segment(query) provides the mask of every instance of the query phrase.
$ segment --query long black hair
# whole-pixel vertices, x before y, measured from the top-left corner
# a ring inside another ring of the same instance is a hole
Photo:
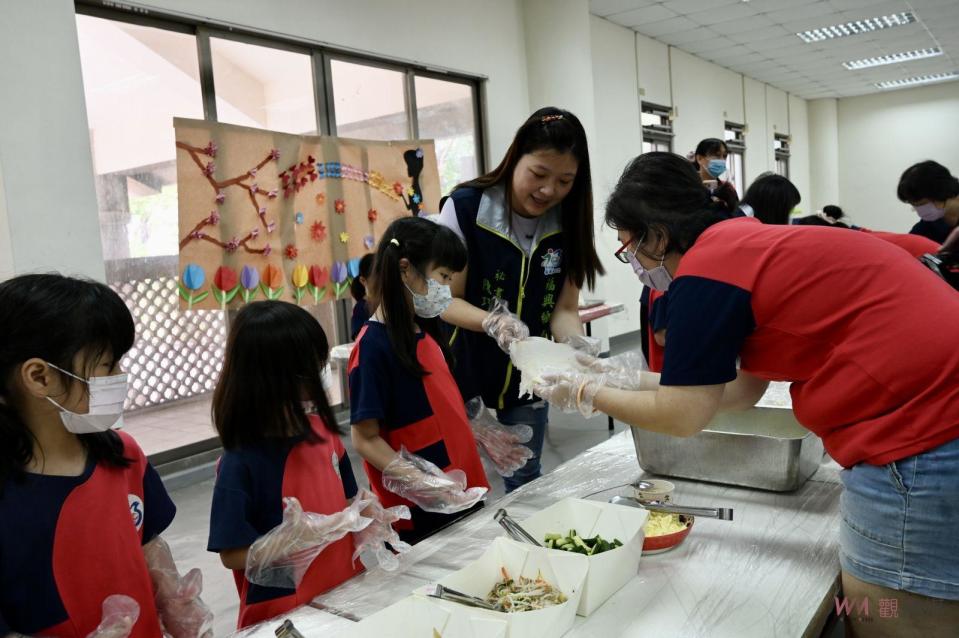
[[[371,252],[362,257],[359,263],[359,272],[357,277],[353,278],[350,287],[351,295],[355,301],[365,300],[367,292],[365,286],[360,279],[361,278],[368,280],[371,272],[374,256]]]
[[[578,166],[573,185],[561,204],[561,222],[563,230],[563,258],[568,267],[568,279],[582,289],[585,282],[592,290],[597,275],[605,272],[595,249],[593,221],[593,207],[590,163],[585,130],[576,116],[568,111],[554,107],[545,107],[536,111],[521,125],[500,164],[487,174],[461,184],[455,188],[468,187],[483,189],[499,185],[504,185],[507,210],[512,211],[512,184],[514,171],[522,156],[541,150],[551,150],[561,154],[569,152],[577,159]]]
[[[416,358],[416,325],[440,345],[448,364],[452,367],[452,357],[441,334],[437,318],[427,319],[416,316],[401,274],[400,261],[405,258],[415,270],[426,278],[431,268],[445,267],[455,272],[461,272],[467,265],[467,250],[460,238],[450,229],[423,218],[405,217],[391,223],[380,241],[369,282],[371,300],[381,309],[390,341],[402,365],[412,373],[421,376],[427,374]]]
[[[932,160],[927,160],[910,166],[901,176],[897,189],[897,195],[901,202],[911,203],[925,199],[933,201],[944,201],[959,196],[959,179],[951,174],[948,168]]]
[[[223,367],[214,391],[212,405],[213,422],[225,450],[280,443],[301,435],[308,440],[316,439],[302,402],[306,400],[312,401],[326,429],[333,433],[340,433],[322,383],[322,372],[329,359],[329,342],[319,322],[305,309],[290,303],[278,301],[260,301],[246,305],[238,312],[230,330]]]
[[[708,190],[689,161],[676,154],[664,152],[648,152],[637,157],[628,164],[607,202],[605,220],[610,227],[630,233],[638,240],[651,232],[669,237],[665,252],[676,251],[684,254],[706,228],[729,217],[724,204],[713,202]]]
[[[18,406],[24,398],[17,395],[15,380],[21,365],[29,359],[38,358],[83,378],[88,378],[96,361],[107,352],[116,362],[132,347],[134,340],[134,323],[129,310],[119,296],[106,285],[92,281],[66,277],[56,274],[35,274],[16,277],[0,284],[0,421],[0,488],[8,480],[21,478],[25,468],[34,457],[35,438],[21,417]],[[106,432],[77,435],[92,461],[115,467],[127,467],[132,461],[123,457],[123,444],[116,432]],[[76,384],[87,385],[60,372],[66,393]],[[83,369],[73,369],[77,354],[81,357]]]
[[[790,213],[801,201],[801,196],[795,185],[785,177],[774,173],[762,176],[753,181],[745,193],[740,205],[749,205],[753,210],[756,218],[765,224],[780,225],[788,225]]]

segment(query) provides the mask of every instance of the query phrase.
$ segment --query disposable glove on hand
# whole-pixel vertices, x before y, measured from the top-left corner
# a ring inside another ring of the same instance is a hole
[[[527,425],[505,426],[497,421],[483,403],[481,398],[477,397],[469,402],[467,414],[471,414],[470,423],[474,436],[480,448],[494,465],[497,473],[504,477],[510,477],[527,463],[534,455],[533,451],[525,445],[532,437],[533,429]],[[478,406],[473,403],[478,401]]]
[[[607,358],[592,357],[584,354],[577,354],[576,361],[594,375],[605,375],[605,386],[628,390],[643,390],[644,372],[649,369],[641,352],[631,351],[622,354]]]
[[[515,314],[509,311],[507,303],[501,299],[496,299],[493,303],[489,313],[482,323],[484,331],[495,340],[501,349],[508,354],[510,344],[516,341],[522,341],[530,336],[529,329],[523,321]]]
[[[168,634],[174,638],[200,638],[206,636],[212,636],[213,614],[200,597],[202,590],[202,575],[200,569],[194,568],[181,577],[175,563],[169,546],[160,536],[143,546],[144,554],[153,583],[157,609],[163,626]]]
[[[605,376],[578,372],[565,371],[563,372],[547,372],[538,380],[531,385],[533,393],[549,402],[553,406],[564,412],[571,413],[580,412],[585,418],[594,415],[593,402],[597,393],[606,383]]]
[[[488,488],[482,487],[466,488],[466,474],[461,470],[455,469],[445,473],[437,466],[423,458],[409,452],[403,447],[400,452],[384,469],[382,473],[383,486],[390,491],[412,502],[426,511],[447,514],[459,512],[471,507],[484,498]]]
[[[138,619],[140,611],[139,604],[131,597],[119,594],[115,594],[107,597],[102,604],[102,611],[101,622],[93,632],[87,634],[86,638],[127,638],[130,634]]]
[[[409,507],[402,505],[384,508],[374,493],[362,488],[357,495],[357,499],[369,501],[369,505],[362,511],[362,515],[373,520],[369,526],[353,534],[355,547],[353,562],[363,553],[369,551],[374,555],[380,567],[387,571],[395,571],[400,564],[396,554],[403,554],[412,549],[411,545],[401,540],[397,532],[393,529],[392,524],[401,519],[409,520],[411,516]]]
[[[561,343],[565,343],[580,352],[593,357],[597,357],[601,352],[602,341],[598,338],[581,335],[573,335],[561,341]]]

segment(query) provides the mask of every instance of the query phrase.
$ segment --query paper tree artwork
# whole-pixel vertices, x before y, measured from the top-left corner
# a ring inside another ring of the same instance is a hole
[[[360,256],[374,250],[384,230],[398,217],[434,213],[439,201],[439,179],[433,141],[427,140],[382,142],[329,137],[303,136],[175,117],[179,221],[180,309],[225,309],[263,299],[278,299],[304,305],[340,299],[348,292]]]

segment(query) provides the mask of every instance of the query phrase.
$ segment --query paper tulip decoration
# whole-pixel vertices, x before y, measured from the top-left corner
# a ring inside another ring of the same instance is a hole
[[[331,277],[334,283],[335,297],[337,298],[349,287],[347,265],[343,262],[338,261],[333,263]]]
[[[193,304],[200,302],[208,296],[209,291],[205,291],[201,293],[197,294],[197,292],[203,285],[205,281],[205,274],[203,270],[200,266],[190,263],[184,269],[179,286],[179,294],[188,304],[187,309],[192,310]]]
[[[314,265],[309,268],[309,279],[308,288],[310,292],[314,297],[315,303],[319,303],[325,295],[326,291],[326,287],[329,281],[330,277],[329,269]]]
[[[291,278],[294,287],[293,290],[293,295],[298,305],[299,304],[305,292],[304,288],[308,285],[308,271],[305,265],[297,265],[293,270]]]
[[[240,288],[236,271],[226,266],[222,266],[217,269],[214,278],[214,284],[212,290],[214,297],[220,305],[221,310],[225,310],[226,305],[231,302],[238,292]]]
[[[348,274],[350,279],[354,279],[359,276],[360,262],[360,258],[354,258],[349,260],[347,264]]]
[[[256,297],[259,281],[259,272],[253,267],[248,265],[243,267],[240,277],[240,281],[242,289],[242,294],[244,303],[248,303]]]
[[[261,279],[260,288],[268,300],[276,300],[282,295],[283,289],[283,275],[280,269],[273,264],[269,264],[263,269]]]

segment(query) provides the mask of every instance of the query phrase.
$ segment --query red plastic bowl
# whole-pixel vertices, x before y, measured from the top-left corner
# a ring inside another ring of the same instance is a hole
[[[645,537],[643,545],[643,554],[660,553],[674,548],[683,542],[690,532],[694,522],[694,517],[691,516],[681,515],[679,520],[686,523],[685,529],[674,533],[650,537]]]

